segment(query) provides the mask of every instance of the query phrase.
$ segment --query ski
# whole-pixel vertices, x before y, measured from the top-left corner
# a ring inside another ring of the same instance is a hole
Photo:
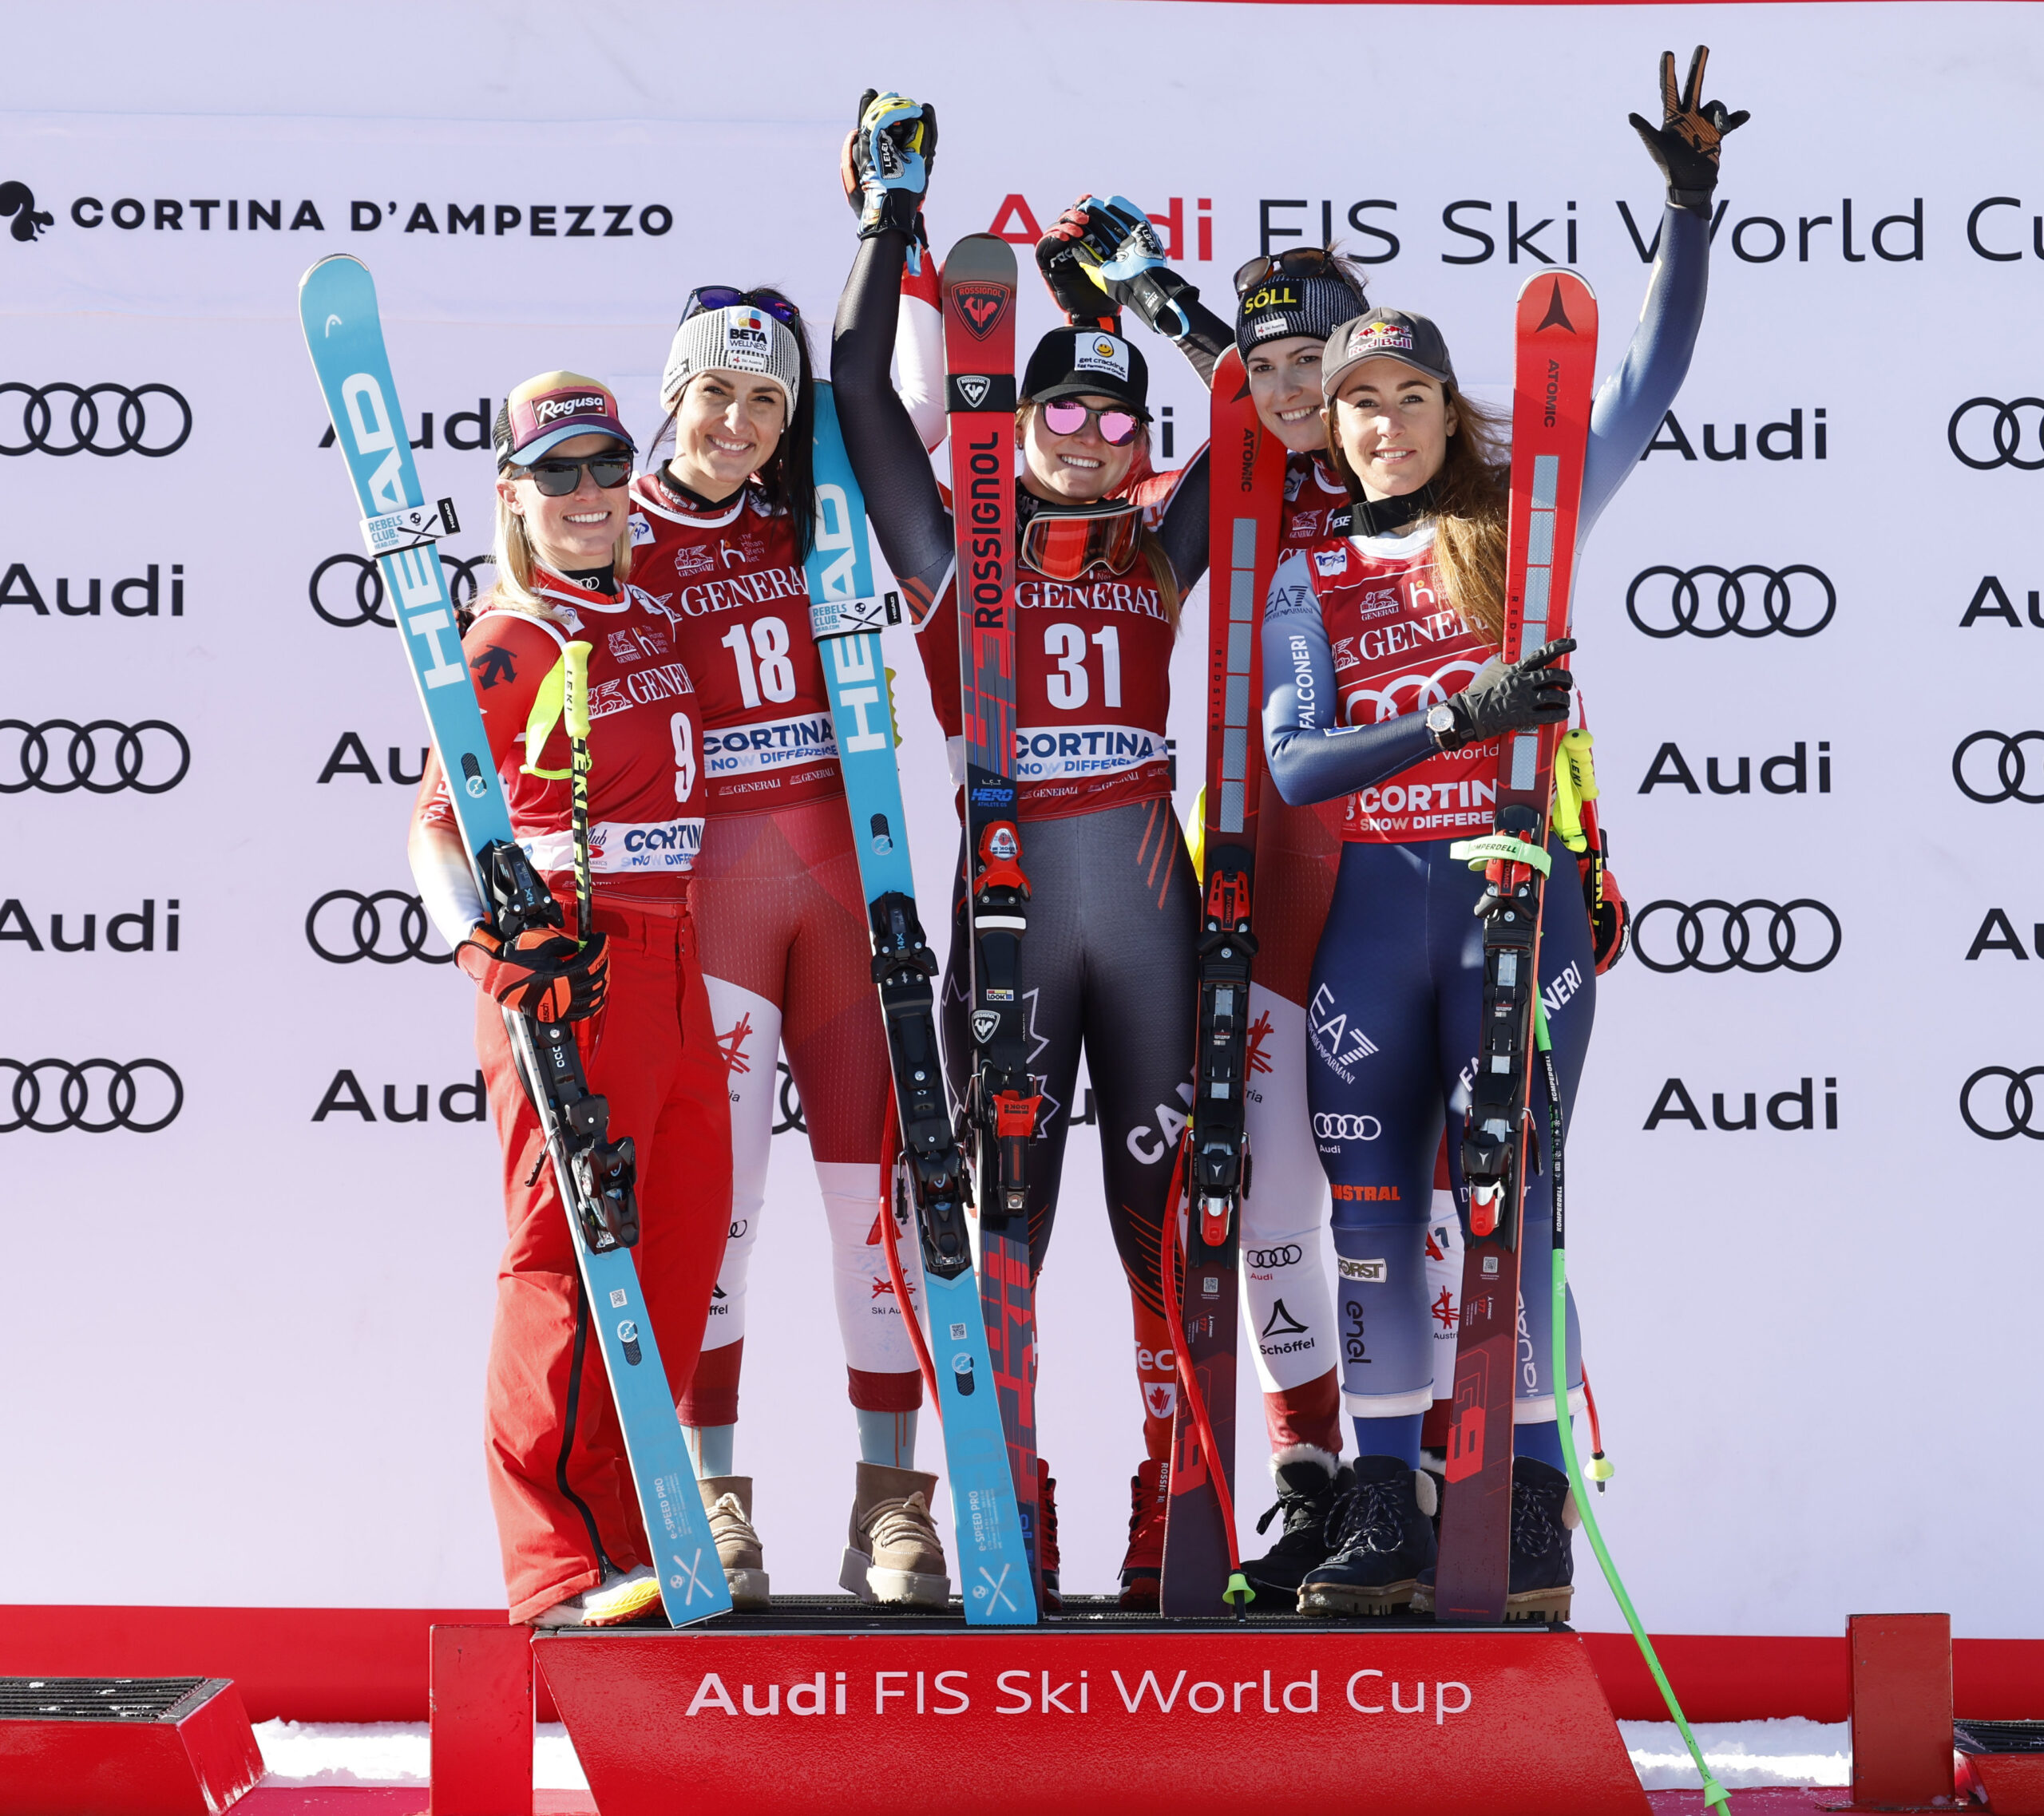
[[[1251,1185],[1245,1122],[1256,834],[1262,774],[1260,634],[1263,607],[1277,563],[1285,451],[1259,424],[1240,354],[1230,347],[1215,366],[1211,388],[1207,717],[1194,1096],[1182,1169],[1191,1205],[1186,1228],[1179,1323],[1183,1346],[1169,1480],[1159,1610],[1167,1616],[1208,1615],[1220,1609],[1238,1563],[1233,1528],[1241,1202]],[[1167,1270],[1162,1288],[1168,1300],[1181,1292]],[[1202,1436],[1210,1434],[1218,1456],[1208,1456]]]
[[[996,1386],[1033,1583],[1038,1580],[1038,1493],[1034,1414],[1035,1323],[1026,1197],[1028,1155],[1040,1098],[1032,1091],[1016,974],[1028,898],[1016,808],[1016,668],[1013,599],[1016,526],[1014,468],[1016,263],[1012,246],[991,234],[969,235],[954,246],[941,275],[957,558],[953,584],[959,619],[966,837],[965,893],[969,924],[971,1080],[961,1111],[962,1144],[970,1157],[979,1233],[980,1285]]]
[[[1492,1624],[1506,1618],[1509,1577],[1515,1389],[1522,1318],[1519,1292],[1521,1217],[1531,1134],[1529,1102],[1553,763],[1563,726],[1508,734],[1501,743],[1493,833],[1453,847],[1453,854],[1485,861],[1483,1011],[1461,1151],[1469,1208],[1435,1602],[1438,1620]],[[1530,278],[1518,298],[1503,660],[1509,663],[1568,632],[1570,592],[1594,378],[1598,322],[1594,294],[1579,275],[1563,270]],[[1556,1382],[1557,1410],[1566,1417],[1567,1382]]]
[[[364,517],[364,536],[403,627],[402,644],[484,900],[492,904],[497,932],[508,940],[525,927],[561,924],[561,910],[513,835],[434,540],[456,528],[450,501],[426,504],[386,351],[373,279],[360,261],[343,254],[320,260],[300,280],[301,326]],[[676,1626],[727,1611],[731,1604],[630,1253],[638,1237],[632,1141],[609,1137],[606,1100],[588,1090],[571,1027],[508,1012],[505,1016],[521,1076],[538,1113],[568,1219],[670,1622]]]
[[[935,1020],[933,982],[939,970],[918,918],[879,629],[901,618],[897,595],[877,594],[863,499],[843,442],[830,385],[816,386],[814,466],[818,522],[807,569],[812,631],[821,651],[862,884],[866,899],[904,1160],[921,1240],[925,1302],[945,1452],[963,1606],[969,1624],[1033,1624],[1036,1608],[996,1397],[980,1387],[994,1379],[966,1218],[967,1175],[948,1108]],[[918,1312],[905,1297],[898,1308],[909,1319]]]

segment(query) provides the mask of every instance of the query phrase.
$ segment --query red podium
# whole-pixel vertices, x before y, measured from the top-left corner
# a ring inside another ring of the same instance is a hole
[[[684,1794],[692,1806],[769,1816],[898,1816],[905,1808],[941,1809],[949,1816],[1036,1807],[1068,1816],[1226,1816],[1264,1806],[1303,1769],[1338,1791],[1342,1807],[1449,1816],[1649,1816],[1649,1806],[1581,1640],[1563,1629],[1312,1622],[1292,1616],[1169,1624],[1081,1600],[1037,1629],[967,1629],[961,1620],[877,1615],[848,1600],[818,1598],[682,1631],[564,1632],[538,1637],[533,1648],[604,1816],[666,1816]]]

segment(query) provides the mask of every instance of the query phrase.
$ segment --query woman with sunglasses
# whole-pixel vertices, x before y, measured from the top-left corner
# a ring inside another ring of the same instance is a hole
[[[749,1267],[759,1232],[782,1053],[800,1098],[830,1235],[834,1293],[860,1447],[842,1586],[863,1600],[941,1604],[949,1592],[948,1571],[929,1507],[936,1479],[913,1468],[921,1383],[912,1344],[891,1290],[879,1232],[880,1161],[889,1088],[885,1039],[870,973],[871,945],[818,651],[810,629],[805,563],[814,531],[813,385],[806,335],[796,305],[776,291],[718,286],[691,292],[673,339],[660,393],[673,434],[672,457],[637,480],[632,491],[635,592],[661,615],[664,644],[694,678],[703,710],[705,830],[695,871],[695,909],[710,1004],[728,1064],[735,1168],[732,1222],[702,1358],[682,1406],[735,1600],[763,1602],[768,1581],[752,1513],[752,1478],[733,1473]],[[902,1243],[903,1264],[917,1280],[916,1244]]]
[[[1488,830],[1501,735],[1570,718],[1573,676],[1555,665],[1575,645],[1563,640],[1501,665],[1508,474],[1501,417],[1462,393],[1443,337],[1424,316],[1378,307],[1338,326],[1324,345],[1321,383],[1329,455],[1352,496],[1347,531],[1283,560],[1269,595],[1263,632],[1266,746],[1277,788],[1290,803],[1347,800],[1339,873],[1311,979],[1307,1091],[1334,1197],[1349,1397],[1359,1449],[1351,1484],[1326,1521],[1327,1560],[1303,1573],[1298,1604],[1305,1613],[1372,1613],[1432,1608],[1436,1493],[1418,1454],[1435,1372],[1424,1253],[1436,1152],[1468,1103],[1465,1078],[1482,1006],[1481,874],[1449,853],[1453,841]],[[1700,48],[1678,92],[1672,55],[1662,58],[1663,125],[1631,118],[1670,185],[1654,268],[1632,346],[1594,402],[1581,505],[1579,540],[1637,463],[1680,387],[1701,320],[1721,138],[1748,117],[1700,100],[1707,53]],[[1522,1246],[1528,1363],[1517,1384],[1508,1618],[1566,1617],[1572,1595],[1571,1509],[1559,1431],[1547,1294],[1551,1168],[1527,1181]],[[1543,995],[1567,1113],[1573,1106],[1594,1019],[1596,971],[1616,953],[1617,915],[1595,926],[1567,888],[1547,892],[1542,926]],[[1559,876],[1575,857],[1559,816],[1548,849]],[[1568,1395],[1580,1390],[1578,1344],[1571,1315]],[[1460,1193],[1459,1141],[1448,1153]]]
[[[690,873],[703,825],[703,725],[689,673],[666,644],[667,619],[626,581],[634,553],[628,518],[633,448],[610,392],[581,374],[557,370],[513,390],[497,418],[496,584],[481,601],[461,643],[517,837],[564,908],[565,930],[501,944],[490,932],[437,760],[427,766],[412,822],[410,857],[423,901],[465,972],[478,983],[477,1043],[502,1148],[509,1240],[501,1265],[487,1373],[485,1466],[500,1536],[512,1619],[545,1627],[613,1624],[658,1612],[659,1590],[600,1352],[589,1343],[570,1232],[535,1113],[518,1079],[501,1011],[574,1022],[591,1089],[608,1098],[612,1134],[635,1141],[642,1234],[633,1256],[672,1395],[678,1402],[693,1372],[731,1217],[730,1110],[689,916]],[[577,927],[569,754],[561,720],[563,652],[571,640],[587,644],[590,698],[589,861],[594,885],[591,926]]]
[[[1123,490],[1147,441],[1148,375],[1141,351],[1099,323],[1052,330],[1034,350],[1022,378],[1015,437],[1022,451],[1016,583],[1019,818],[1032,902],[1018,987],[1029,1002],[1032,1071],[1043,1093],[1029,1165],[1032,1264],[1040,1268],[1049,1237],[1082,1047],[1098,1113],[1107,1204],[1119,1254],[1143,1314],[1139,1347],[1168,1354],[1157,1283],[1161,1217],[1190,1091],[1196,889],[1171,804],[1165,722],[1179,599],[1205,568],[1205,465],[1180,482],[1153,530]],[[885,556],[910,605],[936,712],[956,750],[961,728],[957,622],[951,581],[954,536],[949,504],[888,376],[913,201],[890,202],[863,112],[850,162],[866,180],[862,241],[840,307],[832,360],[848,447]],[[956,922],[944,995],[946,1057],[954,1092],[967,1084],[967,937]],[[1143,1409],[1151,1456],[1138,1477],[1155,1501],[1171,1430],[1168,1361]],[[1123,1583],[1129,1605],[1155,1605],[1157,1566],[1133,1547]],[[1055,1590],[1055,1545],[1044,1543],[1045,1569]]]

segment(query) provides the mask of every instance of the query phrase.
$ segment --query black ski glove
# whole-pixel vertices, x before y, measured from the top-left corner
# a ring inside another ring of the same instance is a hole
[[[1670,204],[1709,216],[1712,194],[1718,180],[1721,144],[1723,136],[1745,123],[1751,116],[1746,109],[1729,113],[1720,101],[1699,104],[1709,50],[1700,45],[1694,51],[1684,87],[1677,90],[1674,53],[1665,51],[1660,61],[1664,122],[1658,129],[1636,113],[1627,117],[1667,180]]]
[[[1119,307],[1131,309],[1152,330],[1177,342],[1191,332],[1194,323],[1190,307],[1198,300],[1198,290],[1168,267],[1161,240],[1146,212],[1126,197],[1087,196],[1060,218],[1060,227],[1068,219],[1080,225],[1079,235],[1071,243],[1072,252],[1086,274]]]
[[[1444,749],[1452,750],[1538,725],[1563,722],[1569,717],[1572,673],[1551,666],[1577,647],[1575,639],[1566,638],[1546,643],[1513,664],[1491,663],[1481,671],[1468,688],[1444,702],[1454,721],[1451,730],[1435,734]]]
[[[1119,330],[1119,310],[1103,284],[1092,275],[1099,261],[1098,257],[1083,258],[1080,249],[1090,228],[1089,197],[1084,197],[1064,212],[1036,245],[1036,255],[1040,274],[1069,326],[1097,326],[1111,331]]]
[[[869,89],[861,97],[857,123],[847,137],[841,159],[841,178],[850,204],[860,217],[862,239],[894,229],[915,235],[938,140],[934,106],[917,103],[905,96]]]

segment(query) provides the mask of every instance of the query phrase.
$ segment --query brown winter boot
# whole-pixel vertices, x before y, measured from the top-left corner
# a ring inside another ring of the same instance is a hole
[[[862,1462],[858,1464],[854,1501],[840,1575],[840,1585],[862,1601],[943,1606],[951,1589],[947,1565],[929,1507],[937,1482],[933,1474]]]
[[[701,1478],[699,1488],[707,1513],[711,1531],[735,1607],[765,1608],[769,1605],[769,1578],[763,1567],[763,1548],[751,1519],[753,1478],[732,1476]]]

